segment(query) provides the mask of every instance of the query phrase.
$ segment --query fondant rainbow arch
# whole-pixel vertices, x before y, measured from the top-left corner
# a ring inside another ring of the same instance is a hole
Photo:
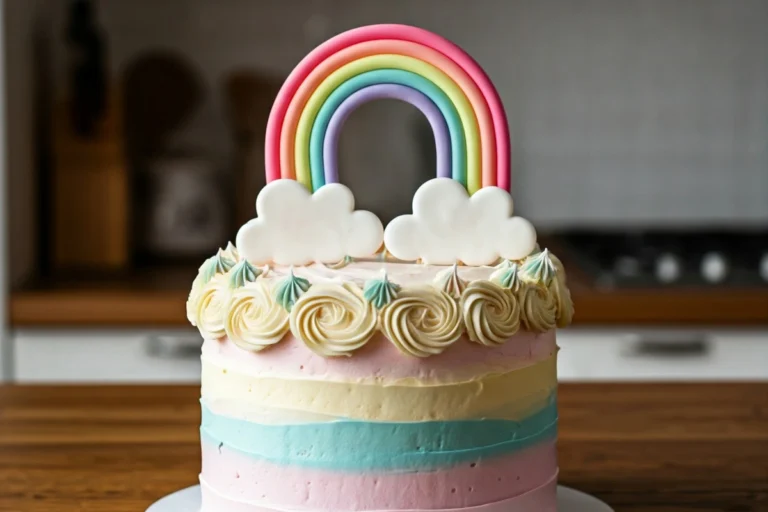
[[[405,25],[383,24],[357,28],[337,35],[319,46],[305,57],[290,74],[277,96],[268,120],[266,136],[266,173],[268,182],[281,178],[296,179],[313,191],[327,183],[338,182],[337,147],[338,135],[345,119],[360,104],[376,98],[396,98],[413,104],[426,115],[434,132],[437,154],[437,175],[459,180],[471,194],[483,187],[494,185],[509,191],[511,178],[509,136],[506,116],[498,93],[486,74],[468,54],[447,39],[425,30]]]

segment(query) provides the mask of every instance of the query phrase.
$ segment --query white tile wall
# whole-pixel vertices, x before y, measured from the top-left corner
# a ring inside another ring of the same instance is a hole
[[[616,223],[768,222],[768,24],[768,2],[761,0],[524,0],[270,0],[174,0],[169,2],[101,0],[101,17],[109,35],[112,64],[118,70],[145,48],[171,48],[189,57],[208,85],[208,99],[184,129],[180,142],[209,149],[224,158],[230,146],[219,91],[223,74],[239,65],[283,75],[311,48],[325,38],[352,26],[377,22],[406,22],[435,30],[464,46],[490,72],[509,112],[513,140],[514,184],[518,207],[541,226]],[[342,162],[346,173],[401,177],[375,181],[357,193],[362,203],[392,202],[397,210],[408,206],[409,194],[395,186],[424,164],[412,141],[419,126],[408,109],[368,108],[353,118],[356,126],[345,133]],[[55,19],[60,26],[63,10],[60,5]]]

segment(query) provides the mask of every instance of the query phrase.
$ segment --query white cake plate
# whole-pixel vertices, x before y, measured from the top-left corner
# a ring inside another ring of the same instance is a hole
[[[558,507],[558,512],[614,512],[612,508],[598,499],[579,491],[559,485],[557,489]],[[163,498],[149,507],[146,512],[199,512],[201,505],[200,485],[178,491]]]

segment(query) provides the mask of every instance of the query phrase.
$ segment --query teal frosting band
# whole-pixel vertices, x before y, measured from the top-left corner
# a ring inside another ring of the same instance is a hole
[[[277,464],[346,471],[396,470],[405,471],[428,470],[449,467],[462,463],[515,452],[539,443],[555,439],[557,426],[557,409],[554,396],[550,404],[535,414],[519,422],[507,420],[472,420],[424,422],[416,423],[370,422],[342,420],[332,422],[280,425],[255,423],[215,414],[203,402],[201,434],[203,442],[221,444],[251,456]]]
[[[380,69],[366,72],[351,78],[340,85],[326,99],[314,120],[310,136],[310,164],[313,190],[319,189],[325,182],[325,166],[323,152],[323,145],[328,126],[335,111],[349,96],[366,87],[378,84],[397,84],[406,86],[419,91],[431,99],[441,112],[447,124],[451,143],[451,160],[452,178],[465,183],[466,153],[465,137],[461,120],[455,107],[446,94],[430,80],[409,71],[394,69]]]

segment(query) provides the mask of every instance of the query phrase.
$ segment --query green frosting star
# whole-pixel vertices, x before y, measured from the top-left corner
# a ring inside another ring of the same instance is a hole
[[[514,265],[517,265],[510,260],[506,259],[503,259],[493,268],[498,269],[508,269]]]
[[[293,269],[291,267],[290,275],[280,282],[275,291],[275,299],[283,308],[290,312],[293,306],[302,294],[306,292],[311,286],[308,280],[294,275]]]
[[[230,241],[227,245],[224,251],[225,255],[229,256],[233,260],[237,261],[240,257],[239,253],[235,245]]]
[[[201,270],[202,274],[202,284],[206,284],[217,275],[226,273],[234,267],[235,261],[227,257],[220,248],[216,255],[208,259]]]
[[[231,270],[229,278],[229,285],[231,289],[236,289],[245,286],[248,282],[253,282],[263,273],[261,269],[250,264],[247,260],[243,259],[234,266]]]
[[[363,293],[365,299],[377,309],[381,309],[395,299],[401,288],[400,286],[390,281],[385,271],[382,278],[367,281],[364,286]]]
[[[511,263],[507,266],[498,268],[491,276],[490,280],[503,287],[516,291],[520,288],[520,284],[519,267],[516,263]]]
[[[557,271],[555,266],[550,256],[548,249],[544,249],[543,252],[527,257],[520,270],[526,280],[546,285],[550,283],[555,276]]]

